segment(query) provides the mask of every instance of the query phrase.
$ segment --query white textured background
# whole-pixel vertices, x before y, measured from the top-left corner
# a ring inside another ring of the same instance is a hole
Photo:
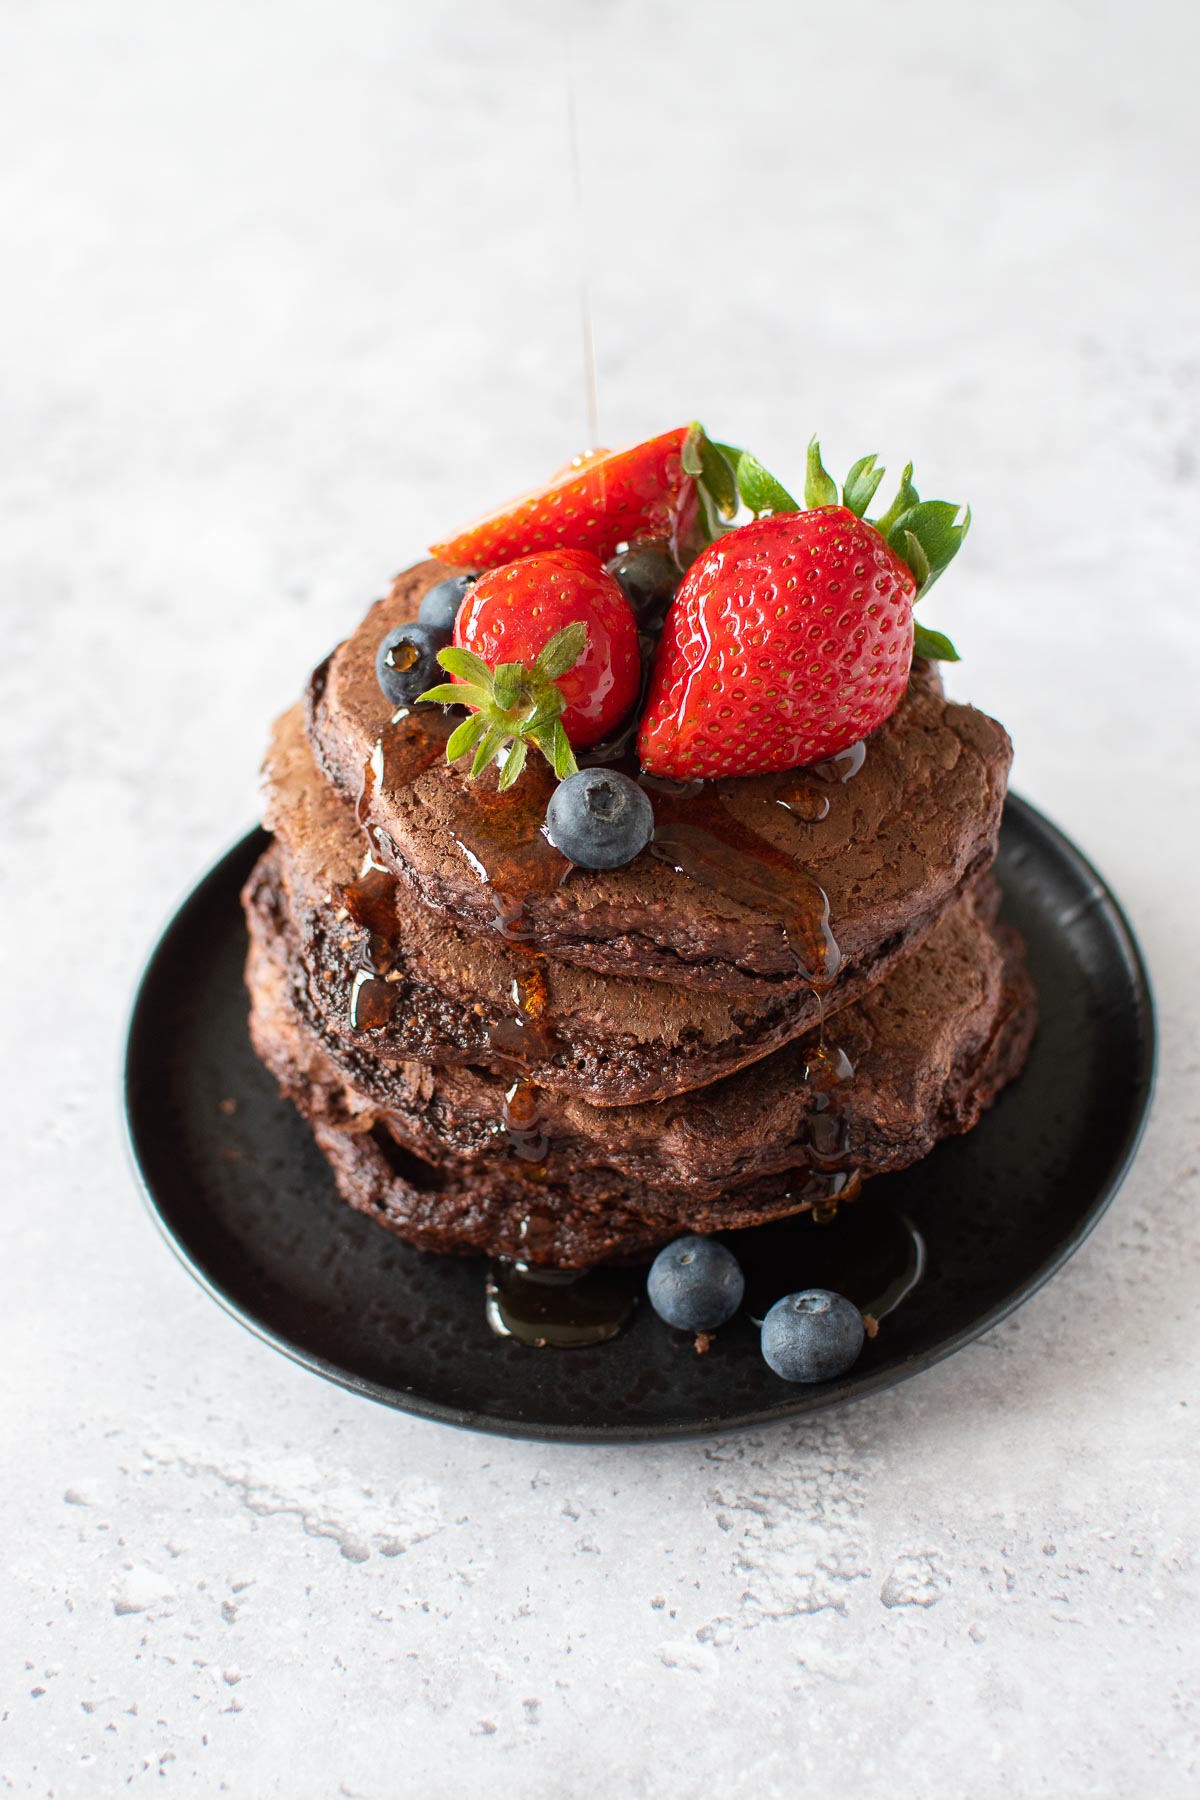
[[[261,1797],[608,1796],[1176,1796],[1196,1791],[1197,1635],[1197,691],[1200,672],[1197,9],[1186,2],[716,6],[707,0],[543,6],[313,0],[4,0],[0,7],[0,539],[4,1034],[0,1287],[0,1792],[56,1797],[146,1790]],[[121,1151],[115,1084],[125,1007],[139,963],[175,898],[251,819],[264,731],[313,663],[429,535],[544,474],[583,444],[575,231],[565,161],[562,19],[574,15],[605,438],[621,442],[697,415],[793,477],[814,428],[839,468],[865,449],[916,460],[921,489],[973,501],[977,530],[934,610],[966,657],[955,685],[1013,729],[1017,785],[1077,837],[1125,899],[1155,970],[1164,1031],[1160,1095],[1143,1154],[1111,1213],[1064,1274],[1003,1328],[915,1383],[816,1424],[678,1449],[596,1451],[486,1441],[394,1416],[320,1384],[241,1333],[177,1269],[144,1217]]]

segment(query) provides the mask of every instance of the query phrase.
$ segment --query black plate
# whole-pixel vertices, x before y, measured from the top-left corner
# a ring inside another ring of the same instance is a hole
[[[135,1004],[127,1049],[126,1104],[130,1141],[150,1205],[170,1244],[201,1285],[256,1335],[321,1375],[392,1406],[455,1425],[524,1437],[584,1441],[628,1441],[697,1435],[795,1416],[886,1387],[927,1367],[987,1330],[1045,1282],[1083,1240],[1109,1202],[1132,1159],[1150,1102],[1154,1057],[1153,1003],[1138,947],[1115,899],[1076,849],[1033,808],[1009,797],[997,865],[1008,917],[1024,934],[1040,999],[1041,1025],[1029,1066],[972,1134],[945,1143],[915,1169],[875,1180],[854,1212],[857,1233],[898,1212],[917,1227],[929,1254],[924,1278],[842,1381],[804,1389],[777,1380],[760,1360],[754,1325],[743,1315],[722,1331],[704,1357],[642,1305],[618,1339],[594,1348],[541,1352],[492,1335],[484,1317],[484,1265],[412,1251],[342,1203],[307,1129],[255,1058],[248,1039],[242,969],[246,940],[237,891],[267,839],[253,831],[217,864],[182,905],[151,958]]]

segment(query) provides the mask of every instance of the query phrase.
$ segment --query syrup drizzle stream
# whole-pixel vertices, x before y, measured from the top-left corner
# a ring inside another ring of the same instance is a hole
[[[564,18],[563,43],[565,71],[567,126],[573,207],[577,238],[576,251],[579,269],[579,300],[585,398],[589,448],[596,449],[600,443],[598,390],[588,260],[588,239],[586,224],[579,125],[574,78],[574,62],[570,18]]]
[[[817,992],[833,985],[840,965],[840,954],[830,926],[828,896],[800,862],[733,817],[723,803],[721,785],[663,783],[643,775],[640,784],[649,793],[656,818],[649,854],[699,883],[753,907],[767,906],[780,921],[787,946],[806,982]]]

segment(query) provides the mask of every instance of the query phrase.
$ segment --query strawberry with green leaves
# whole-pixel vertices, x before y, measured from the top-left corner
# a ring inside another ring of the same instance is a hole
[[[641,763],[653,775],[682,779],[735,776],[786,770],[825,760],[878,728],[903,699],[913,656],[958,660],[948,639],[915,623],[912,609],[953,558],[969,526],[970,514],[945,501],[921,502],[906,468],[893,504],[873,523],[864,517],[884,474],[873,456],[856,461],[841,492],[824,469],[815,439],[810,450],[803,508],[751,455],[715,448],[734,465],[738,494],[756,520],[730,529],[714,520],[714,537],[685,573],[666,617],[638,733]]]
[[[472,714],[453,731],[446,748],[451,762],[473,751],[472,778],[502,757],[499,788],[509,788],[523,770],[529,743],[541,750],[561,779],[577,770],[574,752],[599,741],[618,726],[637,702],[641,669],[637,624],[625,593],[596,556],[588,550],[560,549],[521,558],[483,574],[468,590],[455,620],[453,646],[441,651],[437,659],[452,679],[423,693],[420,700],[469,706]]]

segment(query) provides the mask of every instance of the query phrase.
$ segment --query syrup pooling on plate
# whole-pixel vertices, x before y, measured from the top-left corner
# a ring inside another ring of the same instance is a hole
[[[745,1309],[757,1324],[782,1295],[815,1286],[842,1293],[875,1321],[882,1320],[904,1302],[921,1282],[927,1265],[924,1238],[907,1217],[882,1203],[870,1201],[840,1211],[836,1218],[822,1224],[816,1216],[787,1219],[729,1236],[725,1241],[740,1259],[746,1279]]]
[[[644,1275],[639,1271],[599,1269],[580,1274],[539,1268],[518,1261],[496,1260],[490,1265],[486,1286],[486,1317],[493,1331],[533,1348],[580,1348],[605,1342],[617,1335],[634,1310]]]

